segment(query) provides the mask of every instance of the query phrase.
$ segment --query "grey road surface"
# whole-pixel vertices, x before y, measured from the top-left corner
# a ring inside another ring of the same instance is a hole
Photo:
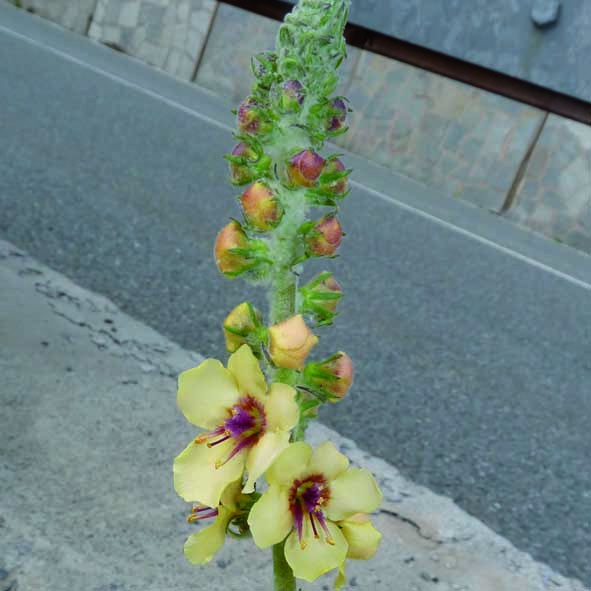
[[[591,391],[591,347],[590,264],[587,258],[519,230],[491,215],[426,193],[416,185],[357,160],[358,184],[342,209],[342,222],[348,234],[339,259],[314,266],[332,268],[347,293],[337,330],[322,333],[321,351],[346,350],[355,360],[359,375],[350,398],[322,415],[325,422],[400,468],[406,476],[450,497],[514,543],[561,572],[591,583]],[[249,296],[259,303],[262,295],[241,283],[220,278],[211,257],[214,236],[230,215],[239,215],[222,156],[232,148],[226,106],[210,94],[151,70],[126,57],[69,34],[16,10],[0,6],[0,235],[86,287],[109,296],[123,309],[185,346],[207,355],[224,356],[220,321],[231,308]],[[479,241],[470,235],[470,227],[487,238]]]

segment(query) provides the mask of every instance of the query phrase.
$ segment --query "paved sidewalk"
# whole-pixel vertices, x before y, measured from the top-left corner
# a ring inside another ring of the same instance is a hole
[[[270,553],[258,551],[251,543],[229,543],[208,568],[191,568],[182,557],[182,543],[192,528],[183,521],[188,506],[173,494],[171,472],[172,460],[193,433],[174,405],[176,373],[200,361],[201,356],[181,349],[151,329],[121,313],[109,300],[84,290],[7,243],[0,241],[0,366],[2,374],[0,433],[0,478],[3,493],[0,502],[0,588],[25,590],[162,591],[270,589]],[[402,479],[395,468],[359,450],[355,444],[322,426],[315,426],[310,437],[315,443],[330,437],[357,463],[367,466],[378,476],[386,500],[376,520],[385,537],[376,560],[350,566],[350,588],[413,591],[585,591],[581,583],[563,578],[510,545],[448,500]],[[331,589],[330,576],[302,589]]]

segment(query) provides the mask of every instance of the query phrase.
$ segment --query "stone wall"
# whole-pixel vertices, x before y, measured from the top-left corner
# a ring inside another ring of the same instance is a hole
[[[97,0],[11,0],[13,4],[19,5],[23,8],[59,24],[64,27],[80,34],[86,34],[96,7]]]
[[[507,213],[507,217],[534,230],[558,241],[565,243],[591,254],[591,127],[554,115],[550,115],[534,148],[517,191],[514,203]]]
[[[184,80],[191,80],[202,51],[217,4],[214,0],[98,0],[92,23],[89,30],[89,37],[112,46]]]

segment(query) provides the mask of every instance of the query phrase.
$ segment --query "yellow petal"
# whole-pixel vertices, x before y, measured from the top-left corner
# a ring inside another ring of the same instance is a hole
[[[297,442],[291,444],[280,454],[267,471],[266,478],[269,484],[275,484],[290,487],[295,479],[297,479],[307,472],[309,460],[312,456],[312,448],[306,442]]]
[[[228,364],[228,368],[236,380],[241,395],[249,394],[262,400],[266,393],[266,385],[263,373],[261,369],[258,361],[248,345],[242,345],[229,359]]]
[[[267,469],[278,456],[289,444],[289,432],[283,431],[274,433],[266,433],[253,448],[248,451],[246,462],[246,467],[248,474],[248,479],[243,489],[245,494],[254,492],[254,485],[256,481]]]
[[[301,547],[296,530],[288,537],[285,546],[285,556],[296,577],[311,582],[320,576],[340,566],[345,560],[347,549],[347,544],[345,538],[336,525],[331,522],[326,522],[334,544],[329,544],[321,530],[319,539],[314,538],[312,529],[307,519],[304,524],[303,539],[306,543],[305,548]]]
[[[345,571],[345,561],[339,568],[337,575],[334,582],[334,587],[336,591],[340,591],[345,585],[347,581]]]
[[[289,431],[297,424],[299,417],[299,408],[296,402],[296,390],[287,384],[277,383],[273,383],[270,388],[269,394],[264,403],[267,422],[267,427],[270,431],[279,430]]]
[[[293,520],[289,510],[288,499],[288,491],[277,486],[271,486],[253,506],[248,517],[248,522],[255,544],[260,548],[266,548],[282,541],[289,533],[293,525]]]
[[[227,417],[227,409],[238,401],[239,393],[236,382],[229,371],[216,359],[207,359],[197,367],[186,371],[180,374],[177,398],[177,403],[184,416],[193,424],[206,429],[212,429],[220,425]]]
[[[225,539],[227,525],[233,513],[220,509],[220,512],[214,523],[198,532],[191,535],[187,540],[184,546],[184,554],[188,561],[196,565],[202,565],[208,563],[213,557],[222,547]]]
[[[340,521],[358,513],[369,513],[378,508],[382,499],[382,495],[371,473],[364,469],[352,468],[343,473],[330,483],[330,499],[326,507],[326,514],[332,521]]]
[[[221,505],[227,509],[232,510],[232,511],[236,510],[238,501],[240,496],[242,485],[242,478],[231,483],[226,487],[222,493],[220,501]]]
[[[245,460],[243,451],[216,470],[216,463],[224,461],[229,455],[235,444],[230,440],[211,448],[204,444],[198,444],[191,442],[180,455],[175,458],[173,471],[174,475],[174,485],[176,492],[187,502],[198,502],[210,507],[217,508],[222,493],[229,484],[242,476]]]
[[[327,441],[316,448],[314,452],[309,466],[311,473],[322,473],[329,482],[347,470],[349,466],[349,461],[347,457],[338,451],[333,442]]]
[[[346,520],[339,523],[342,532],[348,544],[347,558],[362,560],[367,560],[374,556],[377,551],[382,535],[372,524],[369,520],[364,521]]]

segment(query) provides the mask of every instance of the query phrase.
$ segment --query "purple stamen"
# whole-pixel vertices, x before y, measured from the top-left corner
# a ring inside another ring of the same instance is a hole
[[[226,434],[224,437],[216,441],[207,443],[207,447],[211,448],[228,440],[231,436],[230,434]]]
[[[316,521],[318,522],[326,535],[326,542],[332,545],[334,542],[328,529],[327,524],[321,509],[330,497],[330,491],[326,484],[326,480],[322,474],[312,474],[301,480],[295,480],[291,488],[289,498],[289,505],[302,550],[306,547],[306,543],[303,537],[303,525],[305,514],[307,514],[314,537],[314,538],[319,539],[319,532]]]
[[[297,533],[301,548],[304,549],[306,545],[302,538],[303,536],[303,513],[301,504],[297,503],[296,505],[292,507],[292,512]]]
[[[231,439],[235,442],[233,449],[225,460],[218,460],[215,465],[218,469],[236,456],[240,451],[255,446],[266,431],[266,418],[263,404],[249,394],[239,399],[239,401],[228,410],[229,417],[221,425],[211,432],[203,434],[195,439],[195,444],[201,444],[215,437],[223,436],[215,441],[206,443],[209,449]]]
[[[224,434],[226,430],[223,425],[210,432],[200,434],[195,440],[195,444],[200,444],[214,437]]]
[[[314,520],[314,513],[311,512],[307,515],[309,515],[309,519],[314,533],[314,538],[318,539],[319,537]]]
[[[330,544],[334,544],[334,542],[329,531],[322,511],[318,508],[315,513],[316,518],[320,524],[326,536],[326,541]]]
[[[207,511],[201,514],[197,514],[197,512],[194,512],[186,518],[189,523],[194,523],[206,519],[212,518],[218,516],[218,509],[213,509],[209,507],[204,507],[199,510],[200,511],[204,510]]]

